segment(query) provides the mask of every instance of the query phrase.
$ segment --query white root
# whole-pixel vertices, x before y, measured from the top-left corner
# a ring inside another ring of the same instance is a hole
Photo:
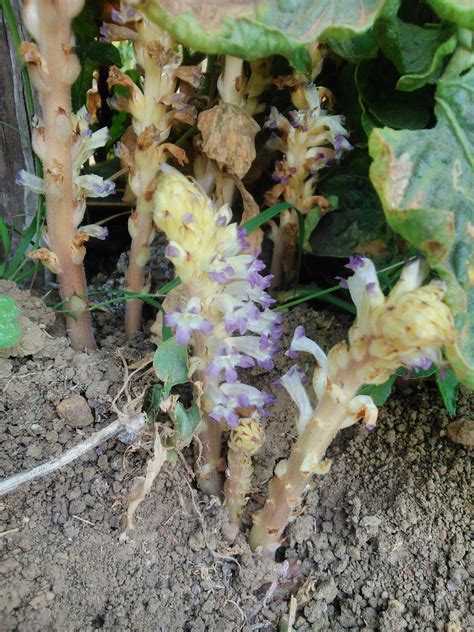
[[[0,497],[15,490],[19,487],[34,480],[48,475],[71,463],[90,450],[120,433],[125,432],[128,434],[134,435],[145,425],[147,418],[145,413],[139,413],[135,416],[130,418],[123,415],[109,425],[93,434],[89,438],[66,451],[57,458],[46,462],[30,470],[19,473],[0,482]]]

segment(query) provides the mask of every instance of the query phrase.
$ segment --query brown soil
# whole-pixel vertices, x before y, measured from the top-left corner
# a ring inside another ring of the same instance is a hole
[[[277,564],[251,555],[243,536],[231,547],[223,539],[224,512],[217,501],[199,495],[184,464],[163,471],[136,515],[136,529],[127,543],[119,543],[120,521],[134,475],[142,473],[148,452],[147,436],[132,450],[114,438],[55,475],[34,482],[0,500],[1,630],[22,632],[115,630],[126,631],[199,631],[278,630],[292,593],[297,597],[296,631],[466,631],[474,629],[468,610],[469,573],[474,567],[468,539],[470,463],[465,449],[448,441],[445,430],[449,421],[433,383],[412,382],[394,394],[380,416],[378,428],[371,432],[356,427],[344,431],[329,451],[334,464],[329,474],[318,478],[306,499],[304,513],[291,525]],[[118,331],[117,316],[101,314],[101,351],[74,354],[47,311],[23,294],[15,295],[38,340],[40,322],[48,325],[38,349],[28,349],[22,357],[0,358],[0,428],[3,438],[0,472],[2,478],[32,467],[60,453],[111,421],[110,402],[123,381],[123,366],[114,351],[119,347],[130,363],[152,349],[141,335],[127,343]],[[294,431],[295,408],[283,392],[267,423],[268,442],[256,462],[255,487],[248,514],[264,500],[265,485],[277,460],[287,455]],[[326,348],[343,337],[347,324],[331,315],[298,309],[287,318],[288,331],[302,321],[310,335]],[[59,416],[55,407],[71,393],[85,397],[94,415],[93,423],[76,428]],[[473,418],[473,395],[461,394],[458,416]],[[255,382],[268,385],[289,365],[283,358],[272,376],[255,374]],[[278,582],[270,600],[264,598],[273,579]],[[54,339],[46,331],[55,331]]]

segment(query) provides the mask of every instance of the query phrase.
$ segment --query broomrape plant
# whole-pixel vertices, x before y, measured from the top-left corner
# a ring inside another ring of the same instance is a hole
[[[240,417],[255,419],[266,414],[266,406],[274,401],[272,396],[240,381],[236,371],[257,365],[268,370],[273,368],[273,357],[277,350],[276,340],[281,336],[281,316],[269,309],[274,301],[266,291],[271,281],[270,277],[261,275],[264,265],[258,258],[258,252],[252,252],[246,237],[246,231],[231,221],[232,213],[228,204],[218,208],[199,186],[168,165],[162,165],[162,174],[158,179],[154,200],[154,221],[157,227],[165,233],[169,241],[165,254],[173,264],[184,287],[179,293],[175,307],[167,312],[164,323],[173,329],[178,344],[190,344],[192,349],[192,376],[200,397],[203,428],[198,436],[203,446],[198,465],[198,476],[202,490],[219,496],[221,491],[220,472],[224,469],[221,457],[221,438],[225,427],[238,428]]]
[[[295,364],[280,380],[298,407],[299,415],[297,423],[298,438],[288,459],[280,461],[275,469],[275,475],[269,485],[269,495],[265,507],[254,515],[254,524],[250,536],[251,548],[271,555],[279,545],[281,536],[288,522],[293,519],[314,473],[327,471],[329,463],[323,461],[327,448],[340,430],[362,419],[368,429],[375,427],[378,411],[371,397],[356,394],[363,384],[383,384],[401,365],[413,368],[425,368],[433,363],[443,365],[441,349],[455,340],[453,315],[442,301],[446,288],[443,282],[435,280],[422,286],[429,270],[424,260],[416,259],[405,264],[399,281],[386,298],[381,290],[374,266],[369,259],[357,256],[352,258],[349,266],[355,273],[346,281],[357,310],[357,317],[349,332],[348,342],[342,342],[333,347],[327,356],[315,342],[307,338],[302,327],[297,327],[289,353],[307,352],[313,355],[318,365],[313,374],[312,387],[318,401],[314,409],[302,383],[300,371]]]
[[[171,37],[164,31],[144,17],[141,13],[122,2],[120,11],[112,10],[112,18],[115,23],[104,24],[101,30],[102,37],[107,41],[129,40],[133,42],[137,61],[143,72],[142,88],[138,87],[129,76],[116,67],[110,69],[108,85],[126,87],[129,93],[128,98],[116,93],[109,103],[113,108],[130,114],[135,139],[130,143],[120,142],[115,151],[129,171],[129,185],[136,199],[136,207],[129,220],[131,243],[129,263],[125,281],[126,290],[137,294],[149,292],[150,286],[145,277],[145,266],[150,256],[150,246],[155,236],[152,218],[152,200],[161,163],[165,161],[168,153],[174,155],[181,164],[187,161],[185,152],[175,145],[165,142],[169,136],[173,120],[182,116],[187,109],[186,94],[177,92],[177,72],[181,65],[182,57]],[[141,316],[143,302],[139,299],[133,299],[126,302],[125,327],[128,335],[141,330]]]
[[[106,144],[108,133],[106,128],[91,133],[87,111],[82,108],[75,116],[71,111],[71,86],[80,72],[80,64],[74,52],[74,39],[71,29],[71,21],[82,9],[84,0],[66,0],[59,2],[44,0],[29,0],[24,3],[23,17],[26,27],[38,43],[22,42],[20,53],[28,69],[31,81],[40,94],[42,107],[42,120],[34,122],[33,145],[35,153],[41,158],[44,168],[44,179],[21,170],[16,181],[37,192],[46,194],[47,230],[45,238],[49,248],[44,247],[30,253],[30,257],[41,260],[50,271],[57,275],[65,308],[69,313],[66,319],[71,342],[76,349],[96,348],[87,301],[87,291],[83,263],[85,252],[84,243],[91,237],[105,239],[107,231],[96,225],[80,227],[84,214],[86,197],[106,197],[114,190],[114,185],[95,175],[80,175],[82,166],[93,154],[96,149]]]

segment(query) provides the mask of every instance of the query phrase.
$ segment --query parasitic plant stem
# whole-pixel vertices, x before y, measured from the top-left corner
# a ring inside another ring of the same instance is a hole
[[[183,108],[185,104],[176,93],[177,82],[175,74],[181,63],[182,59],[169,35],[122,1],[120,11],[112,10],[113,24],[104,24],[101,30],[102,36],[110,41],[118,39],[129,39],[133,42],[137,60],[143,75],[142,90],[124,73],[115,67],[111,67],[108,81],[109,87],[117,85],[125,87],[130,91],[128,98],[116,93],[109,103],[117,110],[129,112],[132,118],[132,127],[137,141],[128,145],[123,142],[118,145],[118,154],[130,171],[129,185],[136,198],[136,207],[129,220],[129,230],[131,238],[130,256],[125,281],[125,289],[136,294],[147,293],[150,285],[145,277],[145,268],[150,256],[150,246],[154,237],[152,214],[152,201],[160,166],[166,159],[166,152],[172,153],[182,165],[186,160],[185,151],[167,142],[174,114],[171,105]],[[125,328],[128,336],[141,330],[143,301],[137,298],[127,301],[125,309]]]
[[[300,410],[297,425],[298,438],[291,451],[289,458],[279,462],[269,486],[269,494],[265,507],[253,515],[254,523],[250,536],[251,548],[272,556],[279,545],[286,525],[294,518],[313,474],[327,470],[327,465],[322,462],[327,449],[340,430],[362,419],[367,429],[375,428],[378,412],[371,397],[356,394],[363,384],[383,384],[401,366],[426,369],[432,364],[443,365],[442,348],[453,342],[456,336],[453,318],[447,306],[442,302],[446,289],[443,283],[435,280],[423,286],[423,282],[430,270],[423,260],[417,259],[408,262],[403,269],[399,280],[386,298],[382,293],[375,268],[370,260],[358,256],[352,257],[348,266],[355,274],[345,281],[357,308],[357,318],[349,332],[348,343],[342,342],[333,347],[327,356],[315,342],[306,337],[302,327],[297,327],[288,355],[293,356],[300,351],[312,353],[319,365],[313,376],[313,388],[319,404],[313,409],[297,367],[293,366],[280,380]]]
[[[78,0],[31,0],[25,3],[24,12],[26,26],[38,41],[39,49],[32,44],[25,43],[22,48],[23,57],[28,65],[33,83],[41,93],[44,124],[44,189],[46,200],[48,234],[51,251],[44,263],[57,275],[65,309],[70,313],[66,317],[67,328],[73,347],[78,349],[96,349],[87,300],[87,289],[83,263],[75,255],[76,223],[74,217],[75,202],[73,192],[72,150],[71,131],[71,86],[79,72],[80,66],[71,46],[73,39],[70,20],[81,11],[83,2]]]

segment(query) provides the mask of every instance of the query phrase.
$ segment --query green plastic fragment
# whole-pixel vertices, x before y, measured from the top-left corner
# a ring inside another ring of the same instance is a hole
[[[12,297],[5,295],[0,295],[0,350],[14,346],[20,340],[21,334],[21,329],[17,319],[20,313],[20,311]]]

